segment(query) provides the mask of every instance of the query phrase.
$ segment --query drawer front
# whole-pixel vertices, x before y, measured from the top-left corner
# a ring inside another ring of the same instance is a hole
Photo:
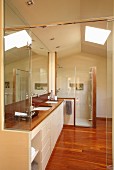
[[[48,149],[48,150],[43,161],[42,160],[41,166],[42,168],[40,169],[45,170],[46,167],[49,160],[51,154],[50,153],[50,149]]]
[[[46,155],[48,151],[49,149],[50,151],[50,138],[49,138],[46,143],[43,147],[41,151],[41,160],[44,160]]]
[[[44,138],[47,134],[50,129],[50,121],[46,123],[46,124],[42,129],[42,138]]]
[[[51,133],[50,129],[48,129],[47,134],[44,136],[43,137],[41,141],[41,148],[43,148],[47,142],[47,140],[51,138],[51,134],[49,133]]]

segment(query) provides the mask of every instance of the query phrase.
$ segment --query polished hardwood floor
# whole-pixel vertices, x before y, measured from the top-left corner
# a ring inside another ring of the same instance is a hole
[[[46,170],[106,170],[106,122],[103,120],[97,120],[96,129],[92,128],[74,127],[68,126],[64,126],[64,127],[58,140],[50,159],[46,168]],[[109,142],[108,149],[109,153],[108,154],[108,162],[111,163],[111,138],[109,138]]]

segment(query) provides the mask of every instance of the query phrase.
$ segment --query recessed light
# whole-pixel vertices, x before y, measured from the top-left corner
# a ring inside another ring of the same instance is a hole
[[[33,5],[34,4],[33,0],[29,0],[26,2],[28,6],[31,5]]]
[[[45,49],[42,47],[40,47],[40,49]]]
[[[56,48],[60,48],[60,46],[56,46]]]
[[[53,38],[50,38],[50,40],[55,40],[54,36]]]

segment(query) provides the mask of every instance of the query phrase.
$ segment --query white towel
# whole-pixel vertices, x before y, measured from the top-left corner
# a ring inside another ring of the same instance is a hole
[[[31,157],[33,157],[36,151],[34,147],[31,147]]]
[[[32,162],[31,170],[38,170],[38,163],[35,161]]]

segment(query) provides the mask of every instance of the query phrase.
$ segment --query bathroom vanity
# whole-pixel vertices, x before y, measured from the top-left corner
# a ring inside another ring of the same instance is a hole
[[[39,110],[39,114],[31,120],[30,125],[31,125],[29,130],[27,130],[27,126],[26,125],[27,121],[23,120],[20,121],[20,126],[24,125],[23,126],[23,130],[15,130],[9,129],[3,130],[0,134],[0,169],[5,170],[10,170],[8,169],[15,170],[32,170],[33,168],[37,170],[45,170],[45,169],[54,147],[59,136],[63,126],[63,101],[64,100],[60,99],[55,103],[51,102],[47,103],[45,102],[42,107],[49,106],[51,107],[47,110]],[[25,131],[24,129],[25,126]]]

